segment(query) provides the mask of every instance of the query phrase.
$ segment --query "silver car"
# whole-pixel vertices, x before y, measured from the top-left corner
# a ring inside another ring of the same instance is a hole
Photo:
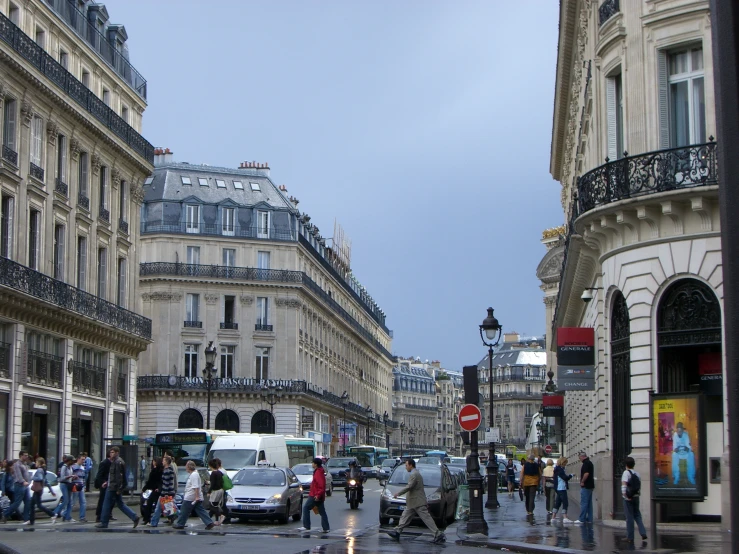
[[[304,495],[308,495],[313,478],[314,471],[311,463],[303,463],[301,464],[297,464],[291,468],[302,485]],[[328,472],[324,467],[324,472],[326,476],[326,496],[332,496],[333,490],[333,478],[330,472]]]
[[[288,468],[248,467],[242,469],[232,478],[233,488],[228,491],[227,498],[227,506],[232,518],[236,517],[244,521],[251,519],[270,519],[286,524],[291,516],[297,522],[302,516],[302,495],[303,489],[296,475]]]

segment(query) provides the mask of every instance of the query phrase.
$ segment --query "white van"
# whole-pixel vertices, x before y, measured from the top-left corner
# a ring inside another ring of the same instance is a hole
[[[247,466],[252,466],[264,463],[278,467],[289,467],[289,458],[284,435],[265,434],[237,433],[218,437],[214,440],[208,455],[208,460],[219,458],[223,467],[227,472],[229,477],[233,477],[240,468]]]

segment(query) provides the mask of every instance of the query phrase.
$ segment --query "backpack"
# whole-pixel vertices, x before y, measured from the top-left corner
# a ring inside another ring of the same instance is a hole
[[[640,494],[641,481],[638,475],[632,471],[628,470],[630,475],[626,487],[626,495],[629,499]]]
[[[222,470],[223,478],[223,490],[226,491],[230,490],[233,488],[233,484],[231,479],[224,470],[223,472]]]

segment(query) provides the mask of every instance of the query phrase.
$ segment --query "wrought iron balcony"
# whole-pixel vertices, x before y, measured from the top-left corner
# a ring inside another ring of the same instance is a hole
[[[9,378],[10,374],[11,344],[2,342],[0,342],[0,378]]]
[[[116,396],[117,400],[121,402],[125,402],[128,396],[127,379],[127,374],[119,372],[117,376]]]
[[[85,210],[89,211],[89,197],[88,197],[82,193],[79,193],[78,198],[78,206],[85,209]]]
[[[141,234],[163,233],[174,234],[193,234],[207,236],[224,236],[240,238],[248,238],[264,240],[291,241],[297,241],[297,231],[287,228],[270,229],[268,233],[262,233],[257,226],[248,226],[234,225],[224,229],[222,224],[189,223],[185,221],[166,223],[159,221],[141,220]]]
[[[240,279],[254,281],[264,281],[302,283],[302,272],[297,271],[226,266],[195,264],[186,264],[170,262],[140,263],[140,276],[159,275],[169,275],[216,278],[221,279]]]
[[[620,11],[619,0],[604,0],[599,9],[599,25],[601,26],[609,19],[614,15]]]
[[[63,358],[61,357],[33,350],[28,350],[28,357],[27,376],[28,382],[60,389],[62,388],[63,364]]]
[[[186,319],[182,325],[186,328],[202,328],[202,321],[187,320]]]
[[[211,382],[211,390],[218,390],[238,392],[249,392],[260,393],[262,389],[268,390],[270,386],[281,387],[284,394],[306,393],[307,389],[306,382],[301,380],[261,380],[249,378],[214,378]],[[159,375],[145,375],[137,377],[137,390],[206,390],[208,386],[206,381],[201,377],[194,377]]]
[[[58,178],[56,178],[55,181],[55,191],[61,194],[66,197],[67,195],[68,197],[68,185],[62,181]]]
[[[119,219],[119,227],[118,225],[119,230],[123,233],[128,234],[129,227],[128,222],[123,219]]]
[[[606,160],[605,164],[581,176],[577,182],[578,195],[576,216],[603,205],[622,200],[656,193],[701,186],[718,184],[717,161],[717,145],[711,138],[711,142],[692,146],[656,151],[636,156],[629,156],[613,161]]]
[[[18,167],[18,153],[13,150],[4,144],[2,147],[2,158],[11,163],[15,166]]]
[[[44,169],[32,163],[29,163],[29,172],[31,176],[43,182],[44,180]]]
[[[72,370],[72,388],[74,392],[77,392],[105,398],[106,394],[106,369],[76,361],[71,361],[69,364]]]
[[[88,19],[84,13],[77,9],[74,2],[67,0],[46,0],[59,17],[63,20],[94,50],[99,54],[103,61],[109,65],[140,97],[146,100],[147,94],[147,82],[115,46],[112,42],[105,37]]]
[[[99,219],[109,223],[110,219],[110,211],[105,208],[101,206],[99,209]]]
[[[135,151],[149,162],[153,164],[154,150],[152,145],[98,98],[84,85],[47,53],[32,39],[24,33],[4,15],[0,13],[0,39],[6,43],[40,72],[53,82],[79,105],[94,117],[103,125],[111,130]]]
[[[220,329],[229,330],[238,330],[238,323],[234,322],[221,322],[220,325]]]
[[[152,332],[151,320],[86,292],[3,257],[0,257],[0,285],[13,289],[45,302],[90,318],[98,322],[109,325],[122,331],[133,334],[150,341]]]
[[[274,325],[257,323],[256,325],[255,323],[255,331],[261,331],[272,332],[273,330],[273,326]]]

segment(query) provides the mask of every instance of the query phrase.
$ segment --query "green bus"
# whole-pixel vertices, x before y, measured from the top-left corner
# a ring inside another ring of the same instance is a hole
[[[198,467],[206,467],[207,455],[213,442],[217,437],[236,433],[232,431],[209,430],[190,428],[188,429],[176,429],[170,432],[156,433],[153,445],[155,457],[161,457],[167,452],[171,452],[177,466],[185,466],[188,461],[193,460]]]
[[[389,457],[389,448],[367,445],[362,445],[358,446],[352,446],[347,448],[347,456],[354,456],[362,467],[362,471],[369,477],[376,477],[381,465],[383,461]]]
[[[305,437],[297,437],[286,435],[285,438],[290,466],[291,468],[300,463],[311,463],[317,454],[316,440]]]

